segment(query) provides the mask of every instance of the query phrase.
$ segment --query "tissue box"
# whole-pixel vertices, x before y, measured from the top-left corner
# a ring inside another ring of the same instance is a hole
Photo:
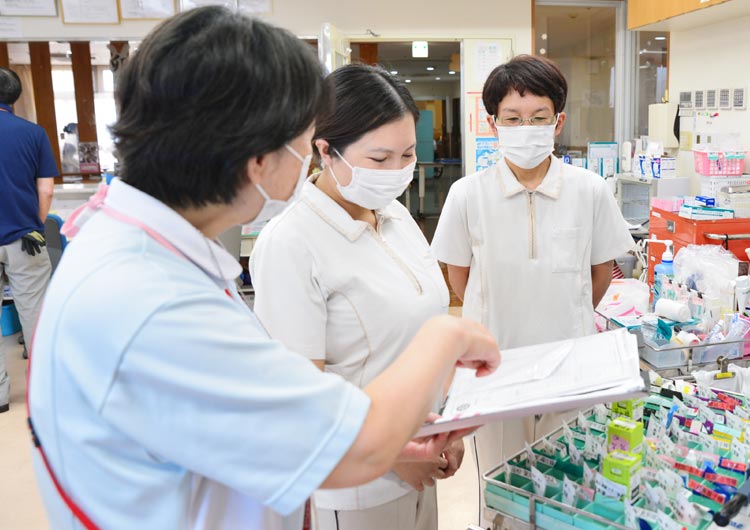
[[[680,207],[679,217],[695,220],[705,220],[728,219],[734,218],[734,210],[712,207],[694,206],[685,204]]]
[[[661,160],[661,165],[660,169],[662,178],[673,178],[677,176],[676,168],[677,168],[676,162],[676,158],[672,157],[662,157]]]
[[[613,414],[626,417],[636,422],[642,421],[644,413],[644,398],[636,398],[638,399],[633,399],[622,401],[612,403],[611,409]]]
[[[609,452],[618,450],[626,452],[637,453],[642,452],[643,436],[644,429],[642,421],[637,421],[627,418],[621,417],[613,420],[609,423],[607,430],[608,437],[607,444]]]
[[[712,207],[716,206],[716,200],[714,197],[710,197],[704,196],[698,195],[700,196],[695,196],[695,202],[699,205],[701,205],[707,207]]]
[[[629,497],[625,500],[631,500],[638,496],[641,480],[640,473],[642,466],[642,458],[640,454],[636,454],[620,451],[615,451],[608,454],[604,460],[602,473],[604,477],[616,483],[626,486]]]

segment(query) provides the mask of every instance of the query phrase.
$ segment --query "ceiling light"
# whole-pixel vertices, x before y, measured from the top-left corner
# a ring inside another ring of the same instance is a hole
[[[398,71],[396,70],[392,70],[391,69],[390,74],[395,75],[399,74],[398,73]]]
[[[428,58],[428,41],[412,41],[412,58]]]
[[[440,79],[441,81],[441,77],[436,77],[435,80],[439,81]]]
[[[406,78],[405,83],[410,83],[412,82],[411,79],[407,79]]]
[[[425,70],[430,71],[434,71],[435,68],[433,66],[429,66],[425,68],[427,69]]]
[[[666,36],[656,36],[658,37],[654,37],[654,40],[661,41],[662,41],[666,40]]]
[[[546,50],[545,48],[541,48],[539,51],[541,55],[545,55],[546,54]]]
[[[447,73],[450,75],[455,75],[456,73],[455,71],[451,70]]]

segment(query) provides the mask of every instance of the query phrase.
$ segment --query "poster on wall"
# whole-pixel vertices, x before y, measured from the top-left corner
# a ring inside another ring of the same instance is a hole
[[[119,15],[117,0],[61,0],[62,21],[66,24],[118,24],[120,20]]]
[[[488,121],[489,115],[486,110],[481,96],[475,96],[475,114],[477,122],[476,133],[476,137],[494,137],[494,133]]]
[[[272,0],[238,0],[239,11],[249,15],[255,15],[270,14],[272,10]]]
[[[479,171],[487,168],[495,164],[500,158],[498,147],[497,139],[493,137],[478,137],[476,140],[475,171]]]
[[[17,39],[23,37],[23,32],[21,20],[20,18],[8,17],[0,17],[0,39]]]
[[[475,72],[475,82],[479,84],[483,84],[493,69],[503,63],[507,60],[505,47],[501,43],[495,42],[483,42],[477,44],[476,49],[474,74]]]
[[[167,18],[175,14],[175,0],[119,0],[120,10],[122,19],[160,19]]]
[[[199,7],[215,5],[223,6],[228,8],[237,9],[237,0],[180,0],[180,11],[184,11],[195,8]]]
[[[5,16],[57,16],[56,0],[0,0],[0,15]]]
[[[93,173],[100,173],[99,152],[99,147],[97,142],[80,142],[78,145],[78,149],[80,168],[80,172],[84,174]]]

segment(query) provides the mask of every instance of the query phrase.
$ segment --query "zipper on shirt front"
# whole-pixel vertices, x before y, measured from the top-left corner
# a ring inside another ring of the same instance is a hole
[[[529,258],[533,260],[537,258],[536,247],[536,239],[535,235],[536,231],[535,222],[534,191],[527,191],[529,218]]]
[[[410,280],[418,294],[423,294],[423,288],[417,277],[408,266],[398,255],[380,234],[378,230],[373,229],[372,226],[368,226],[369,229],[373,234],[376,240],[383,248],[386,252],[404,272]]]

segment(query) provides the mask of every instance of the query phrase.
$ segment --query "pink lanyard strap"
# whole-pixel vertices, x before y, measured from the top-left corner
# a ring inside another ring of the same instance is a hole
[[[73,237],[77,235],[83,225],[98,211],[126,224],[138,227],[146,232],[153,239],[179,257],[187,259],[184,254],[151,227],[140,221],[108,206],[104,203],[109,187],[103,182],[88,202],[75,210],[70,216],[61,229],[61,233],[67,237]],[[30,391],[30,379],[34,337],[32,336],[29,346],[26,395],[26,402],[28,423],[34,445],[38,450],[47,471],[60,497],[77,520],[88,530],[99,530],[99,528],[66,492],[54,473],[43,449],[41,442],[36,433],[31,418],[29,399]],[[234,297],[227,287],[224,291],[234,302]]]
[[[109,216],[126,224],[138,227],[143,230],[157,242],[178,256],[184,257],[185,256],[160,234],[144,223],[106,205],[105,200],[109,190],[109,186],[102,182],[97,189],[96,193],[91,197],[87,203],[74,210],[61,229],[61,233],[67,237],[71,238],[77,235],[81,228],[97,211],[101,211]]]

